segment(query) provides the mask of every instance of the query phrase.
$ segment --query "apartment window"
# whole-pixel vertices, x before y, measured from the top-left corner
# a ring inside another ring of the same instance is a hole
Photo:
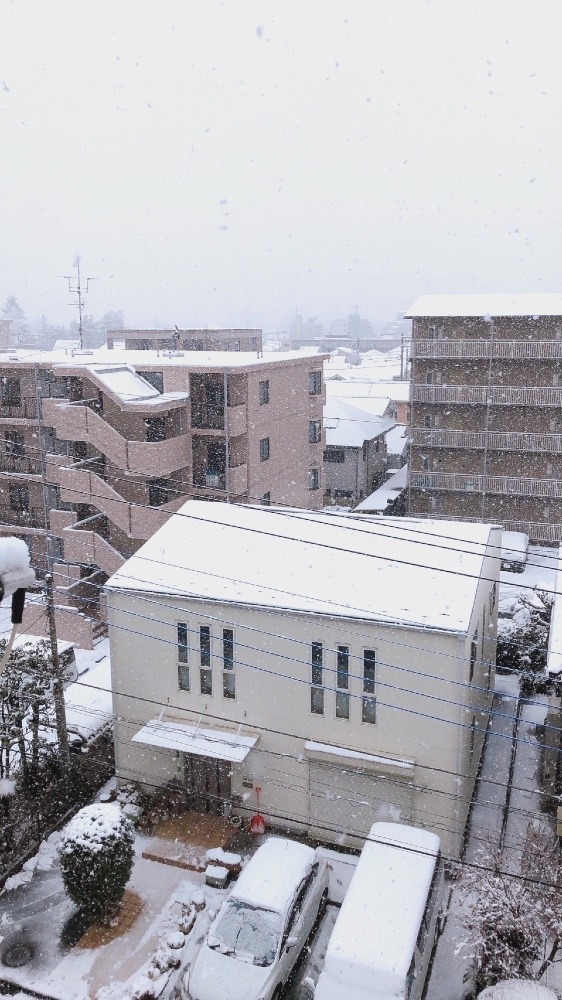
[[[475,667],[477,659],[478,637],[478,629],[476,629],[471,642],[470,659],[470,664],[469,681],[472,682],[474,674]]]
[[[271,496],[270,492],[266,492],[268,493],[263,494],[261,498],[260,503],[263,505],[269,506],[271,502]]]
[[[343,448],[330,447],[324,450],[323,459],[325,463],[341,464],[345,463],[345,452]]]
[[[308,373],[308,389],[309,395],[319,395],[322,391],[322,371],[313,371]]]
[[[10,486],[10,506],[13,511],[25,512],[29,512],[29,494],[27,486],[20,484],[15,484]]]
[[[422,457],[422,468],[424,471],[429,470],[430,466],[429,459],[428,457]]]
[[[323,646],[321,642],[313,641],[311,644],[311,686],[310,692],[311,698],[311,713],[323,715],[324,711],[323,667]]]
[[[234,633],[231,628],[223,629],[223,637],[222,641],[223,651],[223,694],[224,698],[235,699],[235,683],[234,660]]]
[[[320,443],[321,439],[321,420],[311,420],[309,422],[308,439],[310,444]]]
[[[368,452],[368,442],[364,440],[362,447],[362,458],[363,462],[367,462]],[[376,450],[378,451],[378,441],[377,444]]]
[[[199,633],[200,661],[200,690],[201,694],[212,695],[211,645],[210,626],[200,626]]]
[[[19,406],[21,403],[21,386],[19,378],[11,377],[8,376],[1,379],[1,399],[2,405],[11,406]]]
[[[263,380],[259,382],[259,401],[260,405],[268,404],[270,400],[269,393],[269,380]]]
[[[431,428],[432,424],[431,416],[429,415],[424,415],[424,427],[427,428]]]
[[[164,479],[155,479],[148,482],[149,501],[149,505],[153,507],[160,506],[168,502],[169,498],[168,481]]]
[[[549,460],[546,464],[546,475],[550,477],[553,473],[553,463]]]
[[[178,685],[180,690],[190,691],[189,663],[188,662],[188,628],[187,623],[177,623],[177,651],[178,673]]]
[[[552,376],[552,385],[554,386],[558,386],[559,384],[559,374],[555,372]]]
[[[13,430],[7,430],[4,435],[5,439],[5,451],[7,456],[16,457],[23,457],[25,453],[24,436],[21,432]]]
[[[260,440],[260,461],[263,462],[268,460],[270,456],[270,440],[268,437]]]
[[[258,340],[256,337],[252,337],[251,340],[251,349],[254,350],[258,350]]]
[[[310,491],[319,489],[320,481],[320,476],[318,467],[317,468],[309,469],[308,476],[308,487]]]
[[[143,378],[159,392],[164,393],[164,387],[163,372],[139,371],[138,374]]]
[[[158,416],[150,417],[145,419],[146,433],[146,438],[147,442],[160,442],[166,440],[166,417],[159,415]]]
[[[349,647],[345,645],[338,645],[337,649],[336,694],[336,707],[335,712],[337,718],[349,719]]]
[[[549,429],[551,433],[557,433],[559,428],[559,422],[557,418],[552,418],[549,422]]]
[[[376,721],[376,699],[375,694],[376,672],[376,652],[373,650],[365,650],[363,658],[363,686],[362,709],[362,721],[373,725]]]
[[[240,351],[241,349],[241,343],[240,339],[236,339],[234,343],[234,350],[236,351]]]

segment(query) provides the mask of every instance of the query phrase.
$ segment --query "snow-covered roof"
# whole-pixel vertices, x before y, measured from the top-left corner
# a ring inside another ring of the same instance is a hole
[[[232,897],[252,905],[282,913],[294,894],[294,890],[304,878],[316,859],[315,850],[305,845],[285,838],[269,837],[258,849],[241,873],[232,892]]]
[[[510,979],[489,987],[479,994],[478,1000],[557,1000],[557,994],[541,984],[533,980]]]
[[[360,448],[365,441],[369,441],[387,432],[396,423],[389,417],[374,417],[364,410],[341,400],[334,396],[330,396],[327,400],[324,409],[324,424],[326,435],[326,445],[334,446]]]
[[[405,426],[399,424],[390,429],[385,435],[386,439],[387,450],[389,455],[402,455],[406,449],[408,440]]]
[[[467,630],[492,526],[474,522],[418,520],[409,518],[381,518],[299,509],[288,509],[191,500],[184,504],[105,584],[111,598],[111,591],[168,594],[234,604],[375,621],[386,621],[456,632]]]
[[[408,466],[404,465],[401,469],[397,470],[385,483],[356,506],[355,512],[364,513],[370,512],[375,513],[382,513],[388,506],[407,486],[407,480]]]
[[[461,294],[421,295],[405,314],[405,318],[440,317],[509,317],[524,316],[528,317],[551,316],[562,316],[562,293],[533,293],[499,294],[470,293]]]
[[[562,545],[558,551],[557,564],[554,585],[555,602],[552,609],[550,627],[547,660],[547,672],[555,676],[562,676]]]
[[[66,716],[69,730],[79,733],[84,739],[89,739],[112,719],[112,698],[110,664],[107,658],[102,662],[95,665],[85,673],[75,682],[69,685],[65,690]]]
[[[47,364],[58,367],[73,369],[101,364],[108,367],[117,367],[128,364],[134,368],[146,369],[154,366],[160,369],[168,367],[183,367],[189,370],[196,369],[212,370],[262,367],[281,362],[302,361],[309,355],[317,368],[319,362],[327,355],[318,353],[314,347],[309,351],[272,352],[268,353],[225,351],[179,351],[120,349],[108,350],[105,346],[92,350],[73,353],[69,351],[59,350],[44,351],[28,349],[11,349],[0,352],[0,363],[13,358],[23,363]]]
[[[436,835],[423,830],[391,823],[376,823],[372,827],[338,915],[327,949],[325,963],[315,994],[316,1000],[340,1000],[344,996],[353,996],[365,1000],[372,997],[388,998],[404,996],[407,978],[433,875],[440,842]]]
[[[175,750],[209,758],[242,762],[256,743],[259,737],[242,735],[238,731],[232,732],[165,720],[157,718],[147,722],[131,740],[140,744]]]

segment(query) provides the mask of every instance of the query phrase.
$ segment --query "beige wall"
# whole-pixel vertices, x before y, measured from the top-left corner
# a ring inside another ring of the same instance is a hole
[[[264,810],[286,825],[312,830],[315,807],[309,790],[311,754],[304,748],[307,739],[372,754],[413,760],[413,813],[410,819],[439,833],[448,852],[459,851],[483,733],[470,734],[473,721],[484,732],[489,701],[487,668],[477,663],[470,686],[470,639],[479,626],[478,659],[494,659],[496,610],[490,615],[490,580],[497,575],[497,561],[490,559],[483,574],[467,637],[349,620],[328,619],[200,602],[182,602],[169,596],[140,598],[108,592],[113,689],[123,693],[115,697],[114,711],[119,720],[115,733],[117,775],[157,784],[181,774],[182,761],[174,752],[141,748],[130,740],[143,724],[165,709],[164,718],[216,727],[226,725],[259,734],[259,741],[242,765],[233,766],[233,791],[243,795],[251,785],[261,785]],[[361,679],[363,650],[377,650],[377,722],[373,725],[361,722]],[[342,842],[342,832],[352,827],[346,775],[336,771],[333,790],[332,831],[315,831],[328,840]],[[350,721],[335,718],[335,678],[337,644],[350,646]],[[324,646],[325,713],[321,717],[310,713],[310,642],[321,641]],[[221,682],[220,639],[224,625],[235,629],[236,701],[223,699]],[[213,638],[213,696],[202,696],[199,691],[198,626],[209,624]],[[185,620],[190,630],[191,693],[177,690],[176,623]],[[402,790],[411,772],[370,764],[375,776],[387,776],[390,801],[394,784]],[[344,758],[340,767],[352,771],[358,762]]]

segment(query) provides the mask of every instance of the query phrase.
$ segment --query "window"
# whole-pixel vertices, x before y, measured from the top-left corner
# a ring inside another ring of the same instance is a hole
[[[21,405],[21,387],[19,378],[11,377],[3,377],[1,380],[1,399],[2,405],[11,406],[17,406]]]
[[[310,444],[319,443],[321,440],[322,426],[320,420],[311,420],[309,422],[308,439]]]
[[[149,501],[149,505],[153,507],[161,506],[169,501],[168,481],[164,479],[156,479],[148,481]]]
[[[270,400],[269,395],[269,380],[263,380],[259,382],[259,401],[260,405],[268,404]]]
[[[24,436],[21,432],[13,430],[7,430],[4,435],[5,439],[5,451],[7,456],[16,457],[23,457],[25,453]]]
[[[308,373],[308,389],[309,395],[319,395],[322,391],[322,371],[313,371]]]
[[[471,642],[470,659],[470,666],[469,681],[472,682],[474,674],[475,667],[477,659],[478,635],[478,629],[476,629]]]
[[[160,442],[166,440],[166,417],[161,415],[150,417],[145,419],[146,433],[146,438],[147,442]]]
[[[308,487],[310,491],[319,489],[320,480],[319,471],[318,467],[317,468],[309,469],[308,476]]]
[[[236,351],[240,351],[241,349],[241,343],[240,339],[236,339],[234,343],[234,350]]]
[[[489,600],[489,614],[492,615],[494,609],[496,604],[497,590],[497,582],[494,583],[490,591]]]
[[[423,419],[424,419],[424,427],[427,428],[431,428],[432,424],[431,416],[426,414]]]
[[[13,511],[28,512],[29,510],[29,495],[27,486],[19,484],[10,485],[10,506]]]
[[[257,351],[258,349],[258,340],[256,337],[252,337],[251,340],[251,349]]]
[[[177,623],[177,650],[178,672],[178,685],[180,690],[190,691],[190,684],[188,658],[188,628],[186,623]]]
[[[365,650],[363,660],[363,687],[362,710],[362,721],[373,725],[376,721],[376,702],[375,693],[376,671],[376,652],[373,650]]]
[[[212,679],[211,660],[211,638],[209,626],[200,626],[199,633],[200,659],[200,690],[201,694],[212,695]]]
[[[546,475],[550,477],[553,473],[553,463],[549,461],[546,464]]]
[[[162,394],[164,391],[163,372],[138,371],[140,372],[137,373]]]
[[[364,440],[362,447],[362,458],[363,462],[367,462],[368,448],[368,442]],[[378,444],[377,446],[377,451],[378,449]]]
[[[234,649],[234,634],[232,629],[223,629],[223,698],[235,699]]]
[[[260,440],[260,461],[262,462],[268,460],[270,456],[270,440],[268,437]]]
[[[325,449],[323,457],[325,463],[343,464],[345,461],[345,452],[343,448],[328,447],[330,448]]]
[[[422,468],[424,471],[429,470],[430,466],[429,462],[429,458],[424,456],[423,458],[422,456]]]
[[[336,718],[349,719],[349,647],[344,645],[338,645],[337,650],[337,662],[336,683],[337,687],[336,696]]]
[[[266,492],[268,493],[263,494],[261,498],[260,503],[263,505],[270,505],[271,501],[271,496],[270,492]]]
[[[314,714],[324,714],[324,690],[322,686],[323,680],[323,646],[321,642],[313,641],[311,645],[311,712]]]

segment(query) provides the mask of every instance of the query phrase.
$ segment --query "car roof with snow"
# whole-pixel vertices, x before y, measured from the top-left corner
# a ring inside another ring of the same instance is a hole
[[[294,896],[295,889],[306,876],[316,859],[316,852],[311,848],[303,844],[282,838],[270,837],[258,849],[241,873],[230,897],[245,902],[250,905],[283,913],[287,905]]]

